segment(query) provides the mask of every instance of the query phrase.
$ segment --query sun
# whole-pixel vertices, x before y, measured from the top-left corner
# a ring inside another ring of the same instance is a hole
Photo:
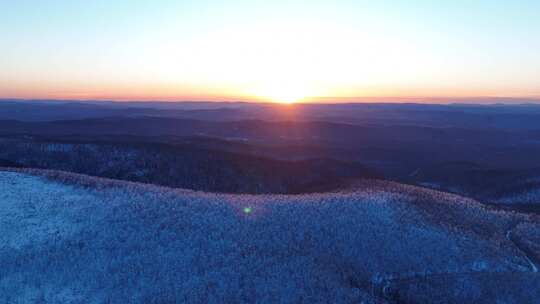
[[[300,102],[307,99],[309,95],[303,86],[285,85],[274,85],[257,90],[254,95],[258,96],[258,97],[271,102],[285,104],[292,104]]]
[[[270,94],[266,97],[269,99],[273,102],[285,104],[292,104],[296,103],[300,101],[305,97],[300,94],[299,94],[288,92],[277,92],[274,94]]]

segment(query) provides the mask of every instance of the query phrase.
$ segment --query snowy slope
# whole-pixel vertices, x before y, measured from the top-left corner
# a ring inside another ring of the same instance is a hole
[[[281,195],[262,196],[209,194],[94,178],[65,173],[33,170],[0,174],[0,303],[317,303],[351,303],[403,299],[403,293],[391,289],[427,285],[434,290],[423,288],[406,294],[407,301],[418,302],[443,299],[447,302],[475,301],[488,303],[503,296],[506,302],[533,303],[540,295],[540,281],[535,270],[539,248],[532,245],[540,234],[540,225],[537,218],[488,210],[478,203],[458,196],[388,182],[365,181],[349,192],[291,196]],[[441,279],[453,286],[437,289]],[[503,285],[511,277],[513,284]]]

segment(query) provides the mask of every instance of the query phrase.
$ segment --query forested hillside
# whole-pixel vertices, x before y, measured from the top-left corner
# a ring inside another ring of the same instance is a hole
[[[294,161],[285,161],[237,153],[233,153],[195,147],[188,145],[179,145],[139,143],[119,143],[88,141],[84,142],[48,141],[39,141],[12,139],[0,139],[0,166],[54,169],[103,177],[197,190],[232,193],[298,193],[323,192],[345,187],[352,180],[363,178],[372,178],[378,176],[375,172],[355,162],[346,162],[329,159],[314,159]]]
[[[383,181],[364,181],[348,192],[305,195],[227,195],[178,190],[52,171],[25,170],[0,173],[0,241],[0,302],[9,303],[119,303],[154,303],[179,302],[202,303],[275,303],[279,302],[340,303],[465,303],[495,303],[497,299],[504,299],[505,303],[535,303],[540,296],[540,279],[538,275],[540,225],[539,218],[488,209],[475,201],[454,195]]]

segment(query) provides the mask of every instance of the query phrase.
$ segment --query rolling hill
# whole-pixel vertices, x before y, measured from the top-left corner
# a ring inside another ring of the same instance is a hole
[[[330,191],[345,186],[353,179],[378,177],[377,172],[356,162],[348,162],[325,158],[288,161],[236,152],[227,152],[214,149],[200,148],[188,143],[174,145],[159,143],[130,143],[95,141],[35,141],[0,138],[0,166],[38,168],[59,170],[89,175],[137,182],[150,183],[163,186],[213,192],[262,194],[272,193],[291,194]]]
[[[206,193],[91,177],[56,171],[14,169],[0,172],[0,230],[0,303],[169,303],[173,302],[206,303],[461,303],[465,302],[494,303],[496,299],[509,303],[535,303],[540,296],[539,259],[540,219],[534,216],[500,211],[460,196],[386,181],[364,180],[341,192],[298,195],[241,195]]]

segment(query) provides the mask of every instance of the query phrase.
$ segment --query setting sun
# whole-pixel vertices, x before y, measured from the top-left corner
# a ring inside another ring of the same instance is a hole
[[[308,94],[306,90],[303,90],[301,86],[287,85],[276,85],[265,89],[261,89],[254,93],[255,97],[271,102],[287,104],[291,104],[299,102],[308,98]]]
[[[274,102],[284,104],[293,104],[299,101],[298,100],[298,99],[291,97],[290,97],[283,95],[284,96],[279,96],[275,98],[272,98],[272,102]]]
[[[6,15],[2,20],[10,20],[3,36],[3,60],[0,64],[0,91],[4,97],[29,98],[57,98],[139,100],[206,100],[215,101],[234,100],[290,103],[311,101],[321,98],[347,98],[387,96],[538,96],[538,43],[535,19],[531,17],[529,23],[496,23],[501,29],[490,29],[487,34],[481,31],[484,27],[472,18],[465,35],[458,27],[443,35],[438,32],[440,20],[407,14],[385,18],[387,9],[344,1],[309,2],[309,11],[301,1],[297,3],[259,5],[251,1],[208,6],[190,1],[173,1],[144,19],[132,17],[118,23],[115,18],[108,18],[96,28],[91,22],[92,18],[76,18],[93,14],[100,15],[104,8],[94,3],[70,4],[76,13],[70,13],[50,24],[48,18],[38,18],[27,24],[13,17],[22,13]],[[18,5],[0,12],[19,11],[40,16],[45,13],[56,14],[52,6],[37,1],[34,5]],[[145,12],[153,7],[149,4],[142,6],[120,1],[108,7],[124,13],[127,7]],[[24,39],[29,26],[48,29],[33,39]],[[506,27],[512,27],[518,35],[501,35]],[[73,32],[66,30],[70,21],[79,29]],[[493,18],[483,10],[479,10],[483,18]],[[74,32],[86,33],[74,40]]]

